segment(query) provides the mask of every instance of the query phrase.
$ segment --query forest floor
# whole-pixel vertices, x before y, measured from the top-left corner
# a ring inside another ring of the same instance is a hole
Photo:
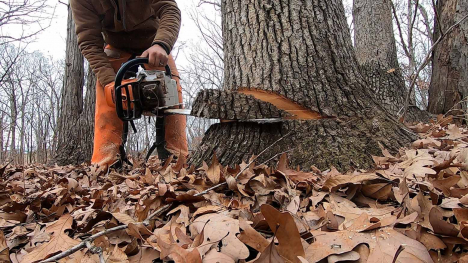
[[[375,156],[376,171],[358,171],[342,174],[335,169],[325,171],[301,172],[287,166],[287,158],[283,156],[276,167],[243,163],[235,168],[222,167],[215,159],[210,166],[205,164],[202,168],[188,167],[181,158],[177,164],[159,164],[155,158],[146,165],[135,161],[135,168],[128,172],[105,171],[87,166],[47,167],[42,165],[20,166],[5,166],[0,171],[0,262],[38,262],[74,248],[78,251],[63,258],[59,262],[158,262],[169,259],[178,262],[399,262],[468,262],[468,130],[454,125],[451,118],[440,119],[437,123],[416,125],[410,128],[420,134],[420,139],[394,156],[383,149],[382,156]],[[213,190],[206,191],[214,186],[219,186]]]

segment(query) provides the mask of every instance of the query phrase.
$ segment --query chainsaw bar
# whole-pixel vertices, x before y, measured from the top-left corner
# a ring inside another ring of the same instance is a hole
[[[226,120],[229,121],[244,122],[263,123],[276,123],[285,121],[284,119],[278,118],[266,118],[264,119],[256,119],[236,120]],[[167,115],[177,115],[192,116],[191,114],[191,110],[189,109],[167,109],[163,112]],[[197,117],[197,116],[193,116],[195,117]]]

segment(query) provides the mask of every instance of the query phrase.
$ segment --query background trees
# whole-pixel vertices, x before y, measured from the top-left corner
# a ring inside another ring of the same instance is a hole
[[[393,26],[392,3],[387,0],[354,0],[353,7],[354,31],[354,43],[357,59],[363,73],[374,92],[386,109],[396,116],[400,113],[408,91],[405,84],[398,60],[395,32]]]
[[[463,118],[466,113],[467,107],[466,102],[462,102],[468,95],[468,22],[465,20],[468,15],[468,1],[438,0],[437,7],[438,18],[433,38],[437,39],[447,32],[449,28],[465,19],[459,26],[446,36],[444,40],[437,46],[433,55],[433,67],[431,83],[429,91],[429,111],[436,114],[446,113],[453,110],[453,114]]]
[[[0,156],[2,162],[9,161],[18,163],[33,162],[46,162],[54,150],[54,135],[56,131],[57,113],[61,106],[61,96],[60,89],[62,85],[63,73],[63,63],[46,57],[38,52],[28,53],[12,44],[0,46],[2,56],[0,57],[1,73],[5,75],[0,84],[0,100],[1,122],[0,131],[2,135],[1,145],[2,149]],[[10,66],[10,62],[18,56],[17,61]],[[23,52],[19,57],[18,52]]]
[[[49,25],[50,20],[54,10],[52,5],[51,7],[47,0],[12,0],[8,1],[2,1],[0,4],[0,45],[3,45],[20,42],[25,42],[32,41],[38,34],[46,29]]]
[[[3,55],[0,59],[0,110],[2,114],[0,121],[0,161],[77,163],[89,159],[92,141],[94,78],[89,72],[85,61],[76,64],[78,71],[71,71],[71,58],[80,54],[67,51],[69,62],[60,61],[31,50],[29,44],[39,34],[47,29],[56,8],[45,0],[30,1],[16,0],[0,4],[0,48]],[[454,5],[454,1],[437,1],[437,7],[440,23],[436,24],[433,0],[380,0],[376,1],[354,0],[344,0],[344,5],[359,64],[365,78],[381,97],[380,102],[387,110],[402,114],[404,93],[411,91],[409,104],[424,109],[429,105],[439,105],[430,109],[433,113],[446,113],[452,106],[465,97],[462,65],[465,54],[462,36],[468,22],[462,23],[437,46],[434,55],[434,69],[432,59],[424,61],[440,34],[440,29],[444,32],[451,26],[463,19],[467,11],[463,2]],[[200,89],[223,89],[227,82],[232,84],[232,76],[225,74],[226,61],[221,22],[221,0],[209,1],[192,0],[192,8],[187,2],[179,3],[183,11],[185,24],[194,24],[188,38],[185,32],[173,53],[176,57],[181,74],[187,108],[191,108]],[[154,139],[154,124],[147,119],[138,122],[139,133],[130,135],[127,150],[130,154],[144,153]],[[191,149],[195,149],[202,139],[207,129],[218,121],[189,117],[187,130]],[[290,67],[292,79],[301,68],[292,62]],[[432,76],[436,76],[431,85],[431,104],[428,94]],[[243,21],[247,23],[253,21],[247,12]],[[295,21],[282,21],[285,26]],[[384,83],[387,89],[377,89]],[[366,65],[374,65],[369,72]],[[410,85],[414,79],[415,85],[410,89]],[[281,52],[289,50],[282,47]],[[266,70],[270,64],[265,63]]]
[[[95,76],[89,68],[88,71],[85,86],[85,80],[84,59],[79,49],[71,10],[68,6],[67,38],[64,82],[62,88],[61,106],[59,113],[57,136],[57,143],[55,151],[55,156],[53,161],[58,164],[64,165],[72,163],[78,164],[90,160],[92,154],[92,150],[94,119],[95,85]]]

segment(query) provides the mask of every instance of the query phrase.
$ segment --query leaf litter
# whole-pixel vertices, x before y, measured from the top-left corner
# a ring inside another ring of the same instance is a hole
[[[375,169],[371,171],[356,171],[341,173],[332,167],[325,172],[311,166],[310,172],[289,168],[287,156],[283,155],[275,167],[243,163],[236,167],[223,167],[214,156],[211,165],[204,163],[202,167],[189,167],[182,158],[175,164],[162,164],[154,157],[146,165],[136,161],[133,169],[125,171],[106,171],[93,166],[48,167],[44,165],[16,166],[11,165],[1,166],[0,195],[0,262],[40,262],[67,251],[80,244],[84,244],[80,249],[61,258],[58,262],[177,262],[454,262],[468,262],[468,130],[441,118],[438,122],[409,127],[421,137],[407,148],[393,154],[383,149],[382,156],[374,156]],[[218,185],[214,190],[206,191]]]

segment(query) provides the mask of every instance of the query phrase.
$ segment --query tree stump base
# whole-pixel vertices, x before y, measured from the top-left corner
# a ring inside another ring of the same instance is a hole
[[[264,124],[256,123],[236,122],[215,124],[208,130],[201,144],[192,155],[189,162],[197,166],[201,165],[203,161],[210,162],[214,152],[221,164],[232,166],[248,161],[253,155],[257,155],[282,137],[286,136],[257,159],[257,164],[264,162],[284,152],[288,152],[293,167],[298,166],[305,170],[309,170],[313,166],[323,170],[328,169],[332,166],[343,172],[353,169],[370,169],[374,167],[372,156],[382,156],[382,149],[386,149],[395,154],[402,147],[406,146],[417,138],[415,134],[385,114],[380,114],[369,111],[362,116],[345,119],[291,120],[278,123],[268,123]],[[276,162],[277,158],[269,161]]]

